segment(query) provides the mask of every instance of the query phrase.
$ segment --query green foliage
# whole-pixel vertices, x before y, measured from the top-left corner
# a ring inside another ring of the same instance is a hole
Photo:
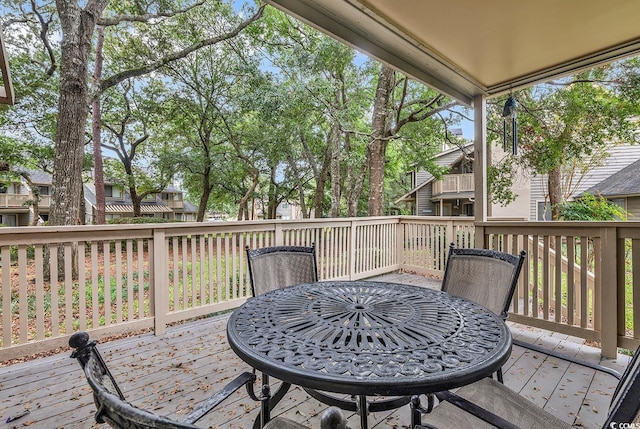
[[[577,201],[565,202],[559,204],[560,219],[567,221],[595,221],[622,220],[627,218],[628,214],[623,208],[601,196],[595,196],[591,194],[587,194]]]
[[[515,177],[515,172],[512,159],[507,158],[503,162],[496,165],[487,165],[487,179],[489,194],[489,198],[491,202],[505,206],[514,201],[518,197],[512,190],[511,184],[513,184]]]
[[[507,174],[510,168],[524,169],[535,175],[552,174],[559,179],[560,189],[549,186],[549,201],[555,206],[574,194],[582,178],[588,171],[604,162],[608,156],[607,149],[616,144],[631,144],[639,142],[640,136],[637,132],[637,118],[640,112],[636,82],[640,82],[640,63],[636,57],[608,66],[592,69],[564,79],[519,91],[513,94],[519,103],[518,117],[519,153],[514,159],[510,154],[505,159],[507,166],[497,166],[500,172],[494,172],[494,184],[491,188],[493,200],[503,202],[509,200],[507,188],[511,185],[514,175]],[[489,102],[489,142],[502,144],[503,119],[501,114],[506,97]]]

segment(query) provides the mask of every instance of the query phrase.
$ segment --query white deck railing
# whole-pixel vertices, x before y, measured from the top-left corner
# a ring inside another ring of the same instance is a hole
[[[0,330],[0,359],[7,359],[66,345],[69,335],[79,330],[90,330],[95,338],[144,329],[152,329],[161,335],[169,324],[233,308],[241,304],[250,294],[244,248],[285,244],[298,245],[316,244],[320,279],[359,279],[399,270],[436,275],[443,274],[449,242],[464,247],[475,247],[476,233],[483,234],[485,247],[511,252],[527,250],[528,258],[510,315],[512,320],[602,342],[604,354],[610,355],[616,346],[634,349],[640,342],[640,269],[633,271],[633,266],[640,267],[640,223],[492,222],[476,225],[469,219],[433,217],[378,217],[316,220],[52,227],[0,228],[0,308],[2,312]]]

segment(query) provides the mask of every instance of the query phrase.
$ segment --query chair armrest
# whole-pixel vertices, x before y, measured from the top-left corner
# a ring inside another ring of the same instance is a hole
[[[620,380],[622,376],[619,372],[613,369],[581,359],[544,347],[519,340],[513,339],[513,344],[518,346],[551,356],[587,367],[599,371],[606,373]]]
[[[518,429],[518,426],[515,425],[499,416],[485,409],[450,391],[443,391],[435,394],[439,401],[446,401],[490,424],[497,428],[506,429]]]
[[[192,424],[196,422],[212,410],[236,391],[243,386],[255,383],[256,375],[248,372],[243,372],[228,384],[221,390],[209,398],[200,405],[185,417],[181,422]]]

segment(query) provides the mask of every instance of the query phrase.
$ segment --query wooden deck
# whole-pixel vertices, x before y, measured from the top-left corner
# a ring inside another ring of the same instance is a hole
[[[158,337],[150,334],[100,344],[99,348],[127,397],[134,404],[174,418],[189,411],[240,372],[251,369],[229,349],[226,339],[227,314],[169,328],[167,334]],[[76,361],[69,358],[70,351],[60,355],[0,368],[0,417],[4,427],[59,428],[83,428],[100,427],[93,423],[94,407],[90,392]],[[514,346],[512,355],[505,367],[505,384],[565,421],[589,428],[600,427],[605,418],[616,380],[612,377]],[[621,355],[615,360],[600,360],[600,350],[583,344],[582,340],[555,333],[510,324],[514,337],[559,349],[566,353],[609,366],[619,371],[623,370],[630,358]],[[201,422],[202,427],[249,428],[258,411],[258,404],[250,400],[244,390],[241,390]],[[292,389],[274,412],[319,428],[319,415],[326,406],[312,399],[301,388]],[[408,428],[410,410],[406,406],[394,412],[376,413],[369,416],[370,428]],[[421,276],[400,274],[383,276],[384,280],[433,286],[438,284]],[[14,416],[28,408],[31,413],[9,424],[4,423],[8,417]],[[348,415],[351,427],[359,427],[358,416]]]

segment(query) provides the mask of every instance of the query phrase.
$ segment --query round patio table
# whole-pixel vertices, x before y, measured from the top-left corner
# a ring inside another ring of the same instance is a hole
[[[239,357],[254,368],[287,384],[299,385],[311,393],[318,391],[355,395],[361,407],[366,406],[366,396],[401,396],[427,394],[450,389],[471,383],[492,374],[505,363],[511,353],[511,334],[504,322],[495,314],[476,303],[439,291],[411,285],[369,281],[331,281],[291,286],[252,298],[235,310],[228,321],[227,332],[230,346]],[[333,404],[331,397],[318,392],[317,398]],[[366,410],[359,409],[362,425],[366,427]]]

